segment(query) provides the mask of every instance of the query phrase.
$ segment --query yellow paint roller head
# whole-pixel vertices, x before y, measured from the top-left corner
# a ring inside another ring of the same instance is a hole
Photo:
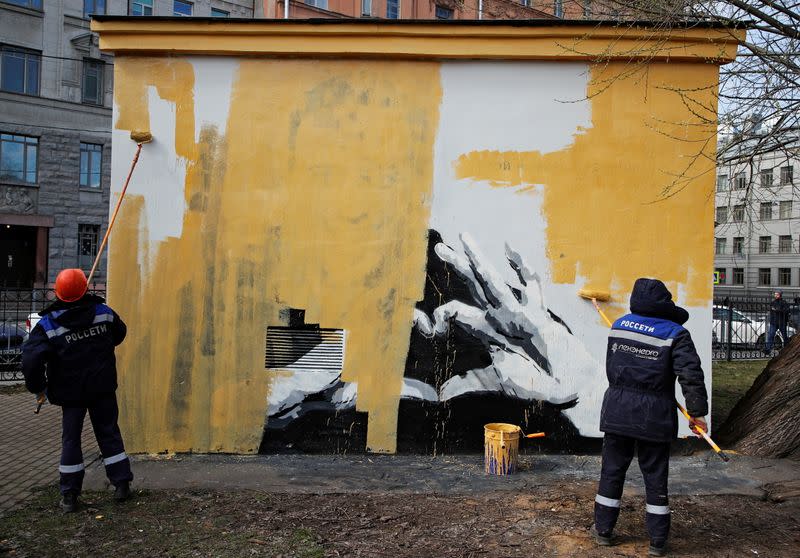
[[[150,132],[138,130],[133,130],[135,131],[131,131],[130,136],[132,140],[139,144],[147,143],[152,141],[152,135]]]
[[[610,300],[612,295],[607,291],[603,291],[588,289],[581,289],[578,293],[579,296],[586,299],[592,299],[605,302]]]

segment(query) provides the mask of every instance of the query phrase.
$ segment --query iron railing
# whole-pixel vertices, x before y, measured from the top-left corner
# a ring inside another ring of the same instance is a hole
[[[773,298],[762,297],[732,297],[718,298],[714,300],[712,327],[712,351],[714,360],[737,360],[766,358],[782,348],[788,339],[800,329],[800,298],[784,298],[789,306],[789,316],[786,326],[787,340],[779,329],[775,335],[773,345],[767,351],[767,340],[770,330],[770,305]]]
[[[0,381],[15,381],[22,380],[21,362],[22,346],[31,328],[39,319],[38,312],[56,300],[54,288],[0,288]],[[89,291],[100,296],[105,296],[105,288],[94,285]]]

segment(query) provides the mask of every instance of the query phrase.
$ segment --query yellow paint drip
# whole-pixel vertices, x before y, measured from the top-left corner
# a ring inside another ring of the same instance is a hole
[[[649,276],[664,279],[674,294],[680,284],[684,289],[686,305],[706,305],[711,296],[713,202],[715,130],[702,122],[698,114],[713,120],[716,110],[717,69],[715,65],[654,63],[635,76],[624,63],[615,63],[593,70],[588,92],[591,102],[592,126],[577,133],[571,146],[553,153],[480,151],[462,155],[455,164],[458,178],[486,181],[493,187],[513,187],[524,193],[534,184],[544,184],[543,213],[547,223],[547,252],[553,282],[574,283],[578,275],[588,278],[593,288],[613,293],[611,314],[617,316],[627,311],[624,304],[636,277]],[[673,185],[676,175],[685,177]]]
[[[206,128],[195,145],[192,66],[185,62],[121,57],[117,65],[118,129],[150,129],[146,97],[149,84],[177,107],[176,152],[187,159],[185,195],[187,207],[180,236],[160,243],[150,269],[139,269],[146,231],[141,202],[123,206],[118,233],[123,239],[111,245],[110,296],[131,326],[131,336],[120,356],[124,430],[130,451],[201,451],[254,452],[261,438],[271,378],[285,372],[264,370],[265,327],[279,324],[282,308],[305,308],[307,322],[347,330],[347,350],[342,379],[358,383],[358,410],[368,412],[368,447],[374,451],[395,451],[397,414],[414,306],[423,294],[432,173],[432,154],[441,96],[437,63],[241,60],[234,83],[225,138]],[[191,127],[180,118],[191,114]]]

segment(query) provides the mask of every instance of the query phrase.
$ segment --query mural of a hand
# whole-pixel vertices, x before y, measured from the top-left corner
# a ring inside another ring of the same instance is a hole
[[[436,245],[435,250],[438,257],[449,264],[467,283],[475,301],[475,306],[452,300],[435,309],[431,319],[421,311],[415,311],[414,323],[418,330],[426,336],[442,335],[454,324],[483,342],[490,351],[493,365],[451,378],[442,385],[439,399],[444,401],[465,393],[499,391],[516,398],[562,404],[577,400],[577,407],[564,411],[583,434],[597,431],[596,417],[586,417],[590,409],[580,410],[580,399],[596,392],[604,380],[601,367],[578,338],[571,334],[567,327],[555,319],[545,304],[540,278],[528,268],[520,255],[506,245],[506,257],[517,281],[507,282],[481,253],[473,239],[466,232],[460,236],[463,255],[443,243]]]

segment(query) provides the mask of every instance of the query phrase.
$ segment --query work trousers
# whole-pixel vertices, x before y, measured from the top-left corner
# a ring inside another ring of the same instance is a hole
[[[626,473],[636,451],[639,465],[644,480],[646,493],[646,526],[652,545],[663,546],[666,542],[670,527],[670,511],[668,505],[668,475],[670,442],[650,442],[619,435],[606,433],[603,442],[601,476],[595,503],[595,527],[599,534],[610,534],[614,528],[618,518]]]
[[[81,445],[81,436],[85,416],[88,411],[96,439],[102,455],[107,477],[114,486],[124,482],[130,482],[133,478],[129,459],[125,453],[124,446],[118,423],[118,408],[115,394],[111,393],[100,398],[88,407],[62,407],[62,451],[59,469],[61,493],[73,492],[77,494],[81,492],[85,470]]]

